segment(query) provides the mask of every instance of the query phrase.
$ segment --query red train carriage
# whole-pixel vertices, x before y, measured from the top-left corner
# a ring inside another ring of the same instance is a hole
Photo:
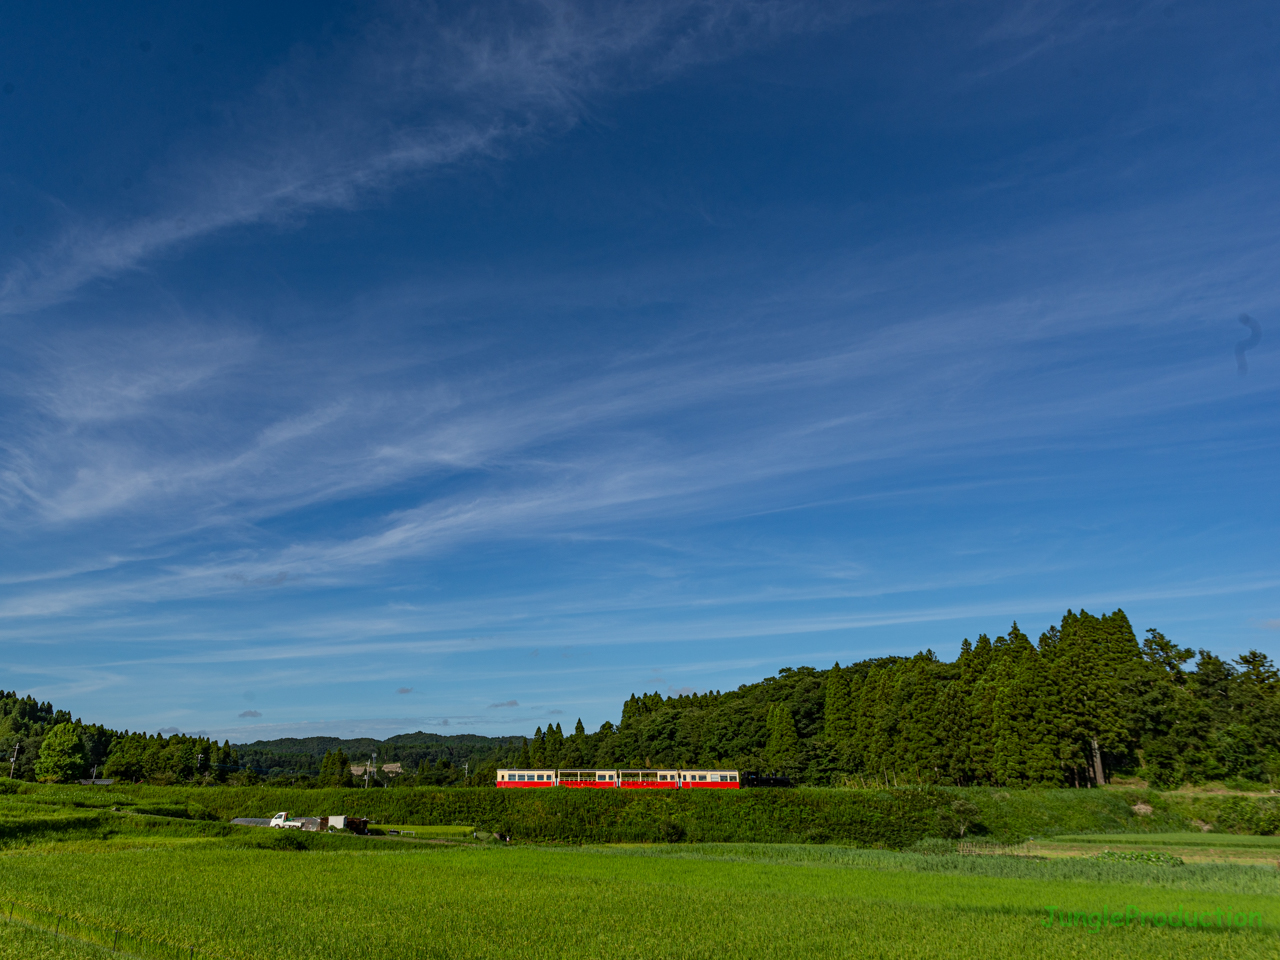
[[[698,788],[739,789],[740,785],[738,771],[734,770],[679,770],[681,788]]]
[[[620,788],[662,788],[675,789],[679,787],[679,770],[620,770],[618,774]]]
[[[617,770],[558,770],[558,785],[563,787],[580,788],[614,788],[618,787]]]
[[[496,786],[500,788],[524,788],[551,787],[556,785],[555,771],[547,769],[539,770],[507,769],[498,769]]]

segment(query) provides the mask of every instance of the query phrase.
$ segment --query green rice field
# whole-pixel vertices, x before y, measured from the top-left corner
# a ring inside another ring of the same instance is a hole
[[[413,839],[439,839],[444,838],[463,839],[472,837],[474,828],[467,826],[454,826],[399,824],[379,824],[371,826],[370,831],[376,835],[390,835],[390,831],[397,831],[399,835],[411,834]]]
[[[467,843],[417,844],[370,841],[342,849],[292,850],[238,846],[235,837],[153,842],[121,837],[14,848],[0,855],[0,912],[10,903],[59,913],[79,924],[153,939],[184,955],[227,958],[370,958],[753,957],[1194,958],[1275,957],[1280,929],[1280,871],[1245,865],[1161,865],[983,856],[935,856],[837,847],[745,844],[561,847]],[[0,957],[107,956],[111,954],[4,922],[0,927]],[[1137,925],[1138,913],[1221,916],[1221,910],[1256,917],[1255,929],[1172,929]],[[1136,921],[1128,926],[1045,926],[1049,906],[1099,916],[1132,906]]]
[[[41,930],[36,930],[13,924],[4,924],[0,929],[0,960],[103,960],[116,955],[107,950]]]

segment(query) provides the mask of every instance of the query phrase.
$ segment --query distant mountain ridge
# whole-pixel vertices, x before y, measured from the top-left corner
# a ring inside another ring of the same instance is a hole
[[[486,747],[517,742],[521,739],[520,735],[493,737],[471,734],[443,735],[419,731],[392,736],[383,740],[372,738],[355,738],[347,739],[336,737],[281,738],[231,744],[239,750],[252,749],[272,752],[296,754],[308,754],[320,757],[330,750],[341,749],[350,754],[357,754],[388,745],[396,747],[439,745],[454,745],[470,747]]]
[[[444,735],[418,731],[397,735],[386,739],[325,737],[281,738],[233,745],[242,764],[261,770],[267,775],[316,773],[326,752],[341,750],[354,763],[364,763],[376,751],[379,764],[398,763],[408,772],[424,762],[434,766],[444,760],[457,769],[477,769],[482,763],[521,745],[524,739],[520,736],[490,737],[473,734]]]

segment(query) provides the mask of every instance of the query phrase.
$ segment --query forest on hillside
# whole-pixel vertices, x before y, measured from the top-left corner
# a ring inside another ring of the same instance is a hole
[[[964,641],[956,661],[941,661],[931,650],[819,670],[811,667],[783,668],[777,675],[730,691],[677,696],[633,695],[623,705],[619,723],[606,722],[590,734],[580,721],[567,736],[558,723],[537,729],[532,738],[454,738],[418,733],[382,741],[281,741],[237,747],[191,737],[120,733],[82,724],[48,705],[0,692],[0,750],[22,744],[16,775],[26,779],[72,778],[99,764],[100,775],[155,782],[277,782],[296,786],[350,783],[348,760],[363,760],[377,743],[380,763],[401,755],[404,775],[383,780],[392,786],[492,784],[497,767],[722,767],[787,774],[797,783],[815,785],[921,783],[945,785],[1093,786],[1119,774],[1137,775],[1158,788],[1232,778],[1243,785],[1280,781],[1280,676],[1267,656],[1253,650],[1228,663],[1208,651],[1180,647],[1153,627],[1139,640],[1123,610],[1101,616],[1071,611],[1033,642],[1015,623],[1004,636]]]
[[[620,726],[563,738],[556,728],[536,734],[528,756],[532,764],[723,766],[785,773],[806,784],[931,783],[944,785],[1091,786],[1120,774],[1134,774],[1159,787],[1233,778],[1252,783],[1269,783],[1280,777],[1280,678],[1269,658],[1254,650],[1229,663],[1207,651],[1180,647],[1153,628],[1139,641],[1124,611],[1102,616],[1070,612],[1033,642],[1015,623],[1004,637],[965,640],[955,662],[941,661],[929,649],[911,657],[870,660],[820,671],[802,666],[730,692],[664,698],[656,693],[631,698],[624,706]]]

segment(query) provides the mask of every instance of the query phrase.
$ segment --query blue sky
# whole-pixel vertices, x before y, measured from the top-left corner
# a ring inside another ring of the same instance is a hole
[[[1136,625],[1231,657],[1252,647],[1280,654],[1277,470],[1280,65],[1275,61],[1276,15],[1268,4],[650,2],[131,6],[7,10],[0,37],[0,529],[0,683],[119,728],[202,730],[237,741],[304,734],[527,733],[549,720],[598,726],[633,692],[728,689],[790,667],[931,649],[953,658],[962,639],[1020,624],[1034,637],[1069,608],[1126,609]],[[1246,313],[1263,333],[1237,364]]]

